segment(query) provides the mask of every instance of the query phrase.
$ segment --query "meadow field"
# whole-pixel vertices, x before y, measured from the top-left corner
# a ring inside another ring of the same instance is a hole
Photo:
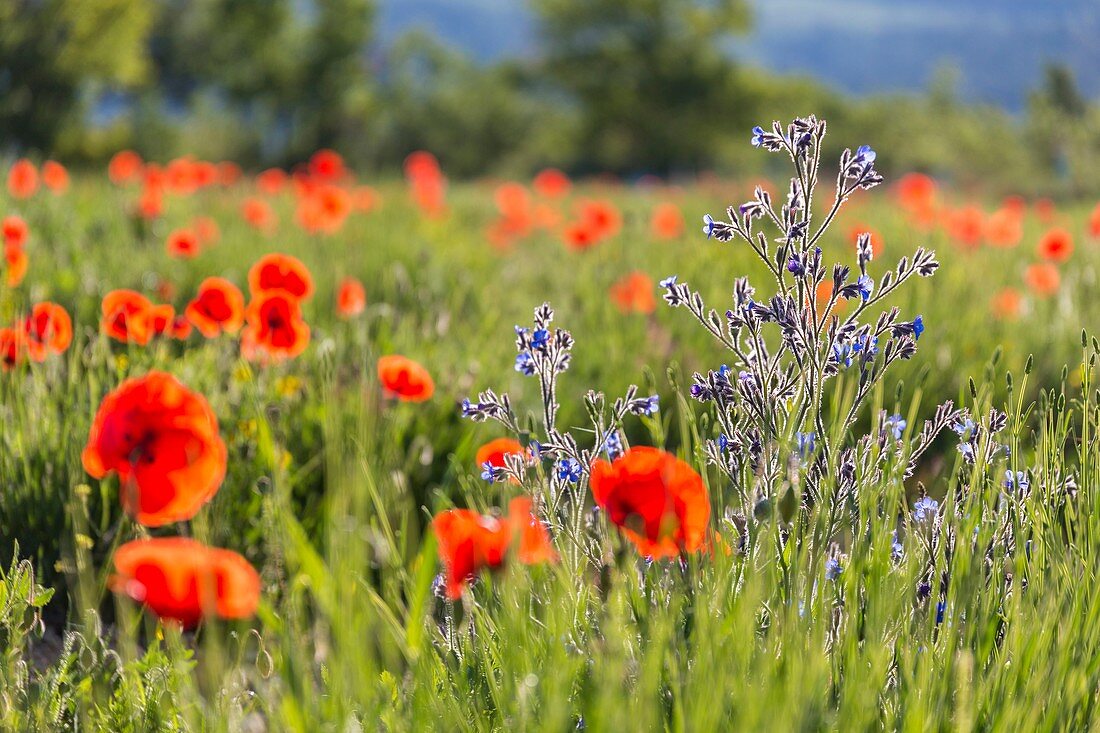
[[[569,178],[551,168],[530,180],[449,181],[429,152],[409,156],[403,179],[361,180],[333,151],[320,151],[294,171],[243,171],[234,164],[186,159],[152,162],[121,152],[106,170],[70,171],[42,160],[14,162],[0,199],[5,245],[0,298],[0,718],[4,730],[220,731],[497,730],[1095,730],[1100,700],[1100,473],[1095,329],[1100,322],[1100,210],[1095,201],[988,196],[903,171],[878,170],[862,141],[825,138],[813,119],[743,136],[776,160],[767,180]],[[833,178],[847,200],[833,218]]]

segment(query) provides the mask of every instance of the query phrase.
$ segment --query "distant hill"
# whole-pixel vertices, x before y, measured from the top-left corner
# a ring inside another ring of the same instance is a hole
[[[1073,68],[1086,95],[1100,97],[1100,0],[751,0],[755,9],[752,33],[733,42],[733,53],[747,63],[774,70],[810,75],[840,89],[859,94],[888,91],[925,89],[938,68],[951,65],[960,70],[960,90],[967,98],[994,103],[1015,111],[1026,101],[1027,91],[1038,83],[1045,62],[1061,61]],[[415,27],[424,28],[482,61],[538,53],[531,18],[523,0],[380,0],[380,33],[386,42]]]

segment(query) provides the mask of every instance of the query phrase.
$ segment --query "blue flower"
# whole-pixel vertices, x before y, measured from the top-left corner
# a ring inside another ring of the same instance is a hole
[[[891,543],[891,557],[896,561],[900,561],[904,555],[904,548],[898,538],[896,529],[892,534]]]
[[[944,621],[946,606],[945,602],[940,601],[937,605],[936,610],[936,624],[939,625]]]
[[[883,429],[893,433],[895,439],[900,440],[907,425],[907,421],[899,414],[887,417],[883,424]]]
[[[476,403],[472,403],[468,398],[464,398],[461,407],[461,412],[462,416],[468,418],[478,414],[480,405]]]
[[[703,222],[704,224],[702,228],[703,233],[710,239],[714,233],[715,227],[715,222],[710,214],[703,215]],[[664,282],[662,281],[661,285],[664,286]]]
[[[650,416],[659,411],[659,395],[652,395],[645,399],[645,404],[641,409],[641,413]]]
[[[719,367],[718,373],[719,377],[728,380],[728,375],[732,370],[728,365],[724,364]]]
[[[752,130],[753,135],[751,143],[754,147],[759,147],[763,144],[765,135],[766,134],[764,130],[761,126],[755,126]]]
[[[857,284],[860,296],[863,301],[867,301],[872,295],[874,288],[874,281],[869,275],[861,275],[857,280]]]
[[[873,163],[877,156],[876,152],[868,145],[863,145],[858,147],[853,162],[869,163]]]
[[[482,466],[481,478],[487,482],[492,483],[503,475],[503,470],[497,467],[494,467],[491,463],[487,461]]]
[[[973,462],[974,458],[974,447],[972,443],[968,442],[963,442],[959,444],[958,449],[960,453],[968,462]]]
[[[1029,487],[1029,480],[1026,472],[1016,472],[1015,474],[1010,470],[1005,470],[1005,480],[1004,484],[1005,488],[1020,491],[1026,491]]]
[[[536,372],[536,367],[535,362],[532,356],[529,352],[522,352],[515,358],[515,370],[526,376],[533,376]]]
[[[816,436],[814,432],[797,432],[796,437],[798,452],[803,460],[808,459],[813,453],[815,449],[815,442]]]
[[[619,433],[616,431],[611,433],[605,441],[604,448],[610,460],[614,460],[619,457],[624,453],[623,445]]]
[[[557,475],[559,479],[575,483],[580,480],[582,473],[582,469],[579,463],[575,460],[571,458],[566,458],[559,461],[557,465]]]
[[[835,580],[843,571],[843,567],[837,559],[833,558],[828,558],[825,563],[825,580]]]
[[[853,349],[851,345],[847,343],[834,343],[833,347],[833,356],[839,364],[849,368],[852,363],[852,355]]]
[[[797,255],[792,255],[788,261],[786,266],[787,270],[796,276],[801,276],[805,273],[805,269],[801,260]]]
[[[918,315],[913,321],[913,327],[914,339],[918,341],[925,328],[922,315]]]
[[[720,451],[725,452],[729,449],[730,441],[728,437],[724,433],[718,435],[717,441],[718,447]]]
[[[669,288],[676,284],[678,275],[671,275],[659,281],[659,286],[663,288]]]
[[[959,435],[961,439],[969,440],[976,428],[975,422],[969,418],[964,419],[953,424],[951,429]]]
[[[548,329],[538,329],[532,334],[531,344],[533,348],[543,350],[548,344],[550,335]]]
[[[938,510],[939,505],[937,501],[928,496],[924,496],[916,501],[913,506],[913,516],[914,520],[921,523],[929,521],[934,517]]]

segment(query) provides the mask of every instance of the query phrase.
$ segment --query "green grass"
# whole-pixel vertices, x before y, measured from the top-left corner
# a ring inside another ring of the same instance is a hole
[[[500,430],[459,420],[457,401],[486,387],[510,391],[523,414],[540,410],[533,385],[513,371],[512,325],[529,322],[532,307],[549,300],[579,343],[560,389],[562,427],[584,423],[583,393],[591,386],[613,396],[635,382],[663,395],[660,426],[627,423],[632,443],[662,443],[702,468],[697,441],[713,428],[705,409],[682,397],[692,371],[721,364],[725,356],[685,313],[660,306],[654,317],[618,314],[606,295],[611,283],[633,268],[658,279],[674,272],[724,308],[735,276],[760,273],[750,252],[696,235],[697,217],[747,198],[743,186],[666,192],[625,189],[583,191],[614,199],[625,211],[624,233],[589,253],[569,253],[552,236],[536,235],[502,256],[484,240],[492,216],[491,187],[475,184],[453,186],[446,220],[422,220],[398,185],[383,186],[383,209],[354,217],[335,237],[310,237],[294,227],[289,201],[279,206],[282,225],[270,239],[252,231],[236,215],[243,191],[209,192],[170,202],[164,222],[144,226],[125,216],[129,196],[90,178],[62,198],[0,203],[0,213],[18,212],[31,224],[30,274],[20,290],[0,290],[0,319],[7,323],[37,300],[56,300],[72,312],[78,336],[65,358],[0,374],[0,567],[12,567],[0,587],[0,724],[11,730],[573,730],[582,719],[589,730],[1082,730],[1096,727],[1100,636],[1100,504],[1094,352],[1081,346],[1081,327],[1100,323],[1096,286],[1100,248],[1082,236],[1087,207],[1062,207],[1078,243],[1058,296],[1027,299],[1026,315],[1014,323],[993,319],[988,301],[1003,286],[1018,287],[1044,225],[1029,216],[1020,249],[961,251],[941,233],[920,235],[877,190],[846,214],[825,245],[827,260],[855,260],[847,228],[858,220],[883,233],[890,261],[922,245],[937,249],[943,265],[936,277],[908,287],[895,303],[928,324],[916,357],[892,373],[874,403],[923,419],[945,398],[984,414],[990,405],[1007,410],[1015,468],[1033,468],[1031,496],[1013,503],[1000,498],[1005,461],[965,471],[950,439],[942,440],[907,484],[895,470],[879,481],[860,480],[854,530],[826,536],[828,501],[796,518],[799,543],[757,542],[748,554],[720,552],[648,566],[606,525],[607,564],[512,568],[479,582],[460,603],[450,604],[431,594],[439,568],[428,522],[440,508],[503,506],[516,488],[479,481],[473,453]],[[105,590],[112,548],[143,531],[121,514],[114,480],[95,482],[81,470],[80,452],[100,398],[126,377],[165,368],[211,400],[230,452],[229,475],[214,501],[180,531],[246,554],[265,579],[262,609],[252,623],[210,623],[191,635],[163,625]],[[109,289],[173,283],[181,307],[203,277],[223,274],[243,287],[250,262],[272,250],[298,255],[311,267],[319,287],[305,310],[314,338],[305,356],[267,369],[241,361],[231,340],[125,348],[97,334],[99,300]],[[962,495],[945,520],[957,534],[954,551],[911,534],[901,563],[890,558],[891,534],[920,480],[935,497]],[[401,352],[426,364],[438,383],[436,396],[423,405],[394,404],[379,397],[374,360]],[[201,212],[219,220],[222,243],[191,262],[169,260],[162,247],[166,232]],[[684,210],[690,234],[681,241],[656,242],[647,231],[648,211],[669,196]],[[367,314],[346,324],[333,313],[335,284],[344,273],[358,276],[367,287]],[[733,546],[734,532],[722,518],[735,493],[710,470],[715,526]],[[838,581],[825,581],[822,555],[834,541],[850,556]],[[42,641],[34,582],[60,589],[44,608],[49,630]],[[1055,485],[1069,472],[1077,476],[1072,497]],[[945,572],[944,621],[935,620]],[[15,545],[30,564],[11,565]],[[779,537],[774,517],[761,526]]]

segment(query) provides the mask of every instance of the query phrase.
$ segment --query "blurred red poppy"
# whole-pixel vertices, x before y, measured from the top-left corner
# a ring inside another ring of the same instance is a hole
[[[28,159],[19,159],[10,168],[7,181],[7,186],[9,193],[13,198],[22,199],[30,197],[38,190],[38,172],[33,164]]]
[[[627,275],[611,286],[610,293],[611,299],[619,310],[624,314],[637,313],[648,314],[655,312],[657,303],[654,293],[655,287],[653,280],[647,275],[638,270]]]
[[[20,247],[9,244],[5,244],[4,250],[6,266],[6,283],[8,287],[13,288],[18,287],[21,283],[26,275],[29,265],[29,259],[25,251]]]
[[[1014,209],[1003,207],[989,216],[986,222],[986,237],[992,245],[1003,248],[1014,247],[1021,241],[1023,233],[1023,221],[1021,215]]]
[[[0,367],[5,371],[11,370],[21,362],[25,356],[26,346],[25,334],[16,328],[0,328]]]
[[[520,534],[517,559],[524,564],[536,564],[555,560],[556,556],[547,529],[531,513],[531,499],[519,496],[511,502],[508,518],[484,516],[470,509],[454,509],[442,512],[433,519],[432,527],[437,539],[439,555],[445,570],[445,589],[447,597],[452,600],[460,598],[466,587],[482,569],[494,570],[503,566],[516,533]]]
[[[935,181],[929,176],[919,173],[909,173],[900,178],[896,187],[896,193],[902,206],[912,211],[926,210],[934,207],[935,203],[937,188]]]
[[[272,168],[263,171],[257,175],[255,180],[257,188],[261,193],[271,196],[276,195],[281,192],[287,181],[288,176],[285,171],[277,168]]]
[[[220,230],[216,221],[212,218],[208,216],[196,216],[191,223],[191,229],[195,234],[202,249],[216,244],[220,238]]]
[[[152,328],[154,335],[171,335],[172,325],[176,315],[174,306],[170,304],[153,304],[150,309]]]
[[[337,232],[344,224],[352,208],[350,195],[344,189],[331,185],[324,185],[316,188],[299,199],[297,211],[298,224],[308,232],[329,234]]]
[[[21,248],[25,246],[29,236],[29,229],[26,223],[21,217],[15,215],[11,215],[4,218],[0,223],[0,227],[5,245]]]
[[[73,331],[71,318],[63,307],[53,302],[42,302],[34,305],[24,325],[28,353],[33,360],[40,362],[45,360],[50,355],[65,353],[72,341]]]
[[[561,170],[549,168],[541,171],[533,178],[532,186],[538,195],[551,199],[561,198],[568,194],[571,187],[571,181]]]
[[[524,448],[517,440],[509,438],[497,438],[481,446],[477,451],[475,461],[477,466],[480,467],[487,463],[494,467],[501,468],[505,467],[505,455],[520,455],[524,454]]]
[[[140,524],[158,526],[191,518],[216,493],[225,475],[227,456],[226,447],[219,435],[217,420],[205,397],[188,389],[171,374],[153,371],[141,377],[127,380],[103,399],[96,414],[82,458],[84,469],[98,480],[113,472],[119,475],[121,504]]]
[[[117,185],[128,183],[137,180],[142,176],[143,168],[143,160],[136,152],[129,150],[123,150],[115,154],[108,163],[108,175],[110,180]]]
[[[1044,262],[1030,265],[1025,274],[1025,281],[1031,290],[1037,295],[1047,297],[1056,293],[1060,287],[1061,279],[1058,269],[1052,264]]]
[[[1038,245],[1038,253],[1041,258],[1054,262],[1064,262],[1073,254],[1074,246],[1072,235],[1067,230],[1060,228],[1051,228],[1041,238]]]
[[[583,251],[595,246],[598,244],[598,238],[592,228],[583,222],[575,222],[566,226],[562,233],[563,240],[567,248],[574,251]]]
[[[244,219],[250,226],[259,231],[269,234],[274,231],[278,224],[278,219],[271,205],[259,198],[248,198],[243,202],[241,211]]]
[[[992,308],[994,316],[1003,320],[1016,320],[1020,315],[1022,308],[1022,297],[1014,288],[1005,288],[997,293],[992,300]]]
[[[293,358],[303,353],[310,341],[310,329],[302,318],[298,299],[283,290],[268,290],[256,294],[246,310],[246,325],[241,338],[242,353],[247,359],[256,360]]]
[[[68,172],[64,166],[57,162],[52,160],[46,160],[41,167],[41,176],[43,184],[54,194],[61,194],[68,190],[70,180]]]
[[[985,214],[981,209],[975,206],[968,206],[957,210],[944,212],[944,226],[950,235],[961,244],[970,248],[976,247],[980,245],[985,232]]]
[[[698,551],[704,548],[710,515],[709,499],[701,477],[690,465],[672,455],[652,447],[636,447],[629,450],[613,462],[598,460],[592,465],[591,486],[596,504],[606,511],[608,517],[638,549],[641,554],[654,559]]]
[[[322,149],[315,152],[311,157],[308,164],[310,175],[325,181],[336,181],[346,176],[346,168],[343,158],[336,152],[330,149]]]
[[[680,208],[671,202],[664,202],[657,205],[653,211],[650,222],[650,230],[656,238],[667,240],[676,239],[684,235],[685,223]]]
[[[621,228],[622,220],[620,212],[611,202],[604,200],[591,200],[581,202],[578,208],[579,219],[591,230],[596,239],[603,239],[612,237],[618,234]]]
[[[348,319],[360,314],[366,309],[366,296],[364,287],[360,281],[351,277],[346,277],[341,280],[338,290],[336,309],[338,316],[344,319]]]
[[[263,256],[251,267],[248,275],[250,292],[254,296],[267,291],[282,291],[296,300],[307,301],[312,295],[314,286],[311,274],[306,266],[298,259],[289,255],[274,253]]]
[[[186,306],[185,313],[188,321],[195,326],[205,338],[214,338],[223,333],[236,333],[243,324],[245,303],[243,295],[233,283],[221,277],[211,277],[203,280],[194,299]]]
[[[184,258],[192,258],[198,255],[201,249],[199,238],[193,230],[186,228],[182,228],[173,231],[169,234],[166,243],[166,250],[170,256]]]
[[[422,365],[404,356],[398,355],[388,355],[379,358],[377,366],[379,380],[385,393],[402,401],[421,402],[430,399],[434,393],[434,383],[430,374]]]
[[[132,290],[121,289],[109,292],[105,295],[101,304],[101,329],[104,334],[118,341],[143,345],[147,344],[154,333],[153,324],[153,304],[144,296]]]
[[[242,619],[252,617],[260,600],[261,582],[258,573],[243,556],[228,550],[208,547],[192,539],[176,537],[131,540],[118,548],[114,555],[115,574],[110,579],[110,589],[144,605],[162,619],[177,622],[186,628],[191,628],[204,618],[215,616],[225,619]]]

